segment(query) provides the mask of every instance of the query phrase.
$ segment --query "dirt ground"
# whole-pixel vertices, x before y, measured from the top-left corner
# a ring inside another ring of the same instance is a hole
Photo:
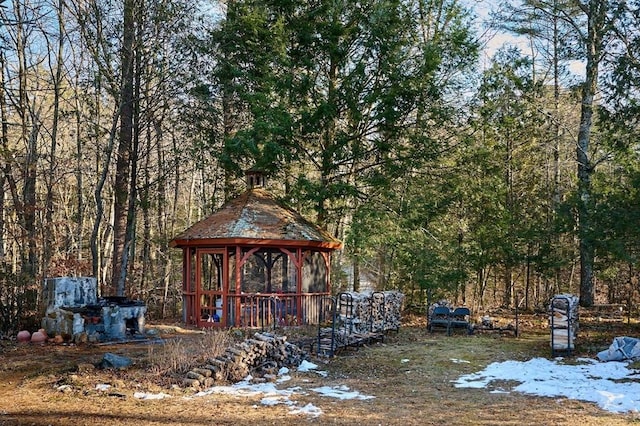
[[[283,404],[270,406],[261,403],[262,395],[236,396],[220,394],[196,397],[195,390],[173,387],[170,380],[150,373],[146,360],[151,342],[105,345],[18,345],[9,341],[0,341],[0,425],[229,425],[271,424],[402,425],[622,425],[640,422],[640,414],[611,414],[590,403],[528,396],[516,393],[493,393],[488,389],[457,389],[451,382],[463,374],[479,371],[491,362],[511,359],[525,360],[538,356],[551,357],[547,332],[542,318],[533,317],[521,323],[521,336],[484,333],[471,336],[459,334],[449,337],[442,333],[428,333],[422,318],[408,319],[398,333],[391,332],[380,342],[354,350],[344,351],[331,359],[310,357],[319,369],[327,372],[326,378],[314,373],[292,372],[290,381],[277,386],[281,388],[300,387],[293,398],[299,407],[312,404],[323,412],[317,417],[306,414],[291,414],[291,408]],[[593,357],[598,351],[606,348],[617,335],[640,335],[638,325],[622,323],[594,323],[582,323],[576,355]],[[122,371],[93,369],[107,351],[134,359],[134,366]],[[342,400],[307,391],[320,386],[344,387],[375,398]],[[134,397],[135,392],[164,393],[171,396],[160,400],[144,400]],[[178,336],[168,333],[161,336],[165,339],[197,339],[197,334]],[[465,359],[466,363],[452,363],[451,359]]]

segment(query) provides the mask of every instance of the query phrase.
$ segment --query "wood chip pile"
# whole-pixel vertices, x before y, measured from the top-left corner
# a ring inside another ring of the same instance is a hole
[[[262,381],[275,380],[280,367],[298,367],[304,359],[308,359],[308,354],[297,346],[286,341],[287,337],[261,332],[256,332],[253,337],[226,349],[222,355],[208,360],[208,364],[198,368],[193,369],[186,374],[182,384],[188,387],[210,387],[216,382],[230,381],[237,382],[244,379],[250,374],[255,377],[254,381]]]
[[[577,335],[579,326],[578,321],[579,297],[569,294],[561,294],[553,297],[550,302],[549,309],[549,325],[551,329],[551,339],[550,343],[553,350],[570,350],[574,349],[574,341]]]

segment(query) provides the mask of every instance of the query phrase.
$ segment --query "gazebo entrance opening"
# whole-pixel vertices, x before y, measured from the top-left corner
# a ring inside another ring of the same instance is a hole
[[[199,305],[196,310],[200,312],[200,319],[209,323],[220,323],[225,316],[225,283],[229,281],[224,279],[226,266],[225,251],[223,250],[202,249],[197,251],[198,255],[198,259],[197,263],[198,268],[197,272],[199,293],[197,299]]]
[[[224,248],[192,248],[186,249],[190,254],[185,262],[191,272],[184,277],[185,322],[202,327],[230,326],[257,327],[273,324],[282,325],[293,325],[317,323],[319,299],[329,294],[330,255],[328,251],[298,248],[252,247],[233,246]]]

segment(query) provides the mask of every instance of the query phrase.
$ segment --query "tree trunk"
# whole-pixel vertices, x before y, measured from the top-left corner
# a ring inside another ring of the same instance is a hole
[[[18,211],[21,216],[21,224],[23,231],[20,242],[28,246],[21,249],[21,271],[24,277],[24,302],[22,306],[28,310],[25,316],[26,321],[35,320],[38,297],[38,288],[35,284],[35,278],[38,273],[36,215],[36,193],[38,150],[37,140],[39,131],[38,126],[39,119],[36,112],[29,105],[30,101],[28,91],[27,36],[28,30],[26,21],[22,15],[22,5],[18,4],[15,9],[18,28],[16,30],[16,52],[18,64],[18,103],[15,108],[20,118],[20,144],[26,147],[22,169],[23,176],[22,199],[22,208]]]
[[[130,0],[124,0],[123,44],[121,51],[122,77],[120,94],[121,100],[119,141],[117,155],[114,190],[114,218],[113,227],[114,239],[112,263],[112,276],[110,293],[119,296],[124,296],[128,260],[127,245],[127,230],[129,207],[130,174],[133,138],[134,92],[134,45],[135,37],[134,14],[134,2]]]
[[[359,292],[360,290],[360,265],[359,256],[356,255],[353,259],[353,291],[355,292]]]
[[[5,94],[5,83],[4,79],[5,67],[4,53],[0,51],[0,119],[1,126],[0,145],[3,151],[7,152],[8,142],[8,129],[7,108]],[[0,195],[0,260],[4,260],[5,256],[5,240],[4,236],[5,232],[5,194],[4,190],[10,171],[9,161],[2,156],[2,170],[0,170],[0,187],[3,191]]]
[[[512,294],[512,290],[513,282],[512,284],[513,274],[512,267],[508,265],[505,265],[504,280],[503,306],[508,309],[511,305]]]
[[[140,194],[143,228],[142,251],[142,270],[139,279],[139,294],[142,295],[146,291],[147,281],[151,272],[152,259],[151,258],[151,227],[150,208],[151,202],[150,191],[151,184],[150,171],[151,163],[149,154],[151,150],[151,123],[146,124],[145,141],[145,150],[148,154],[144,161],[144,183]],[[159,209],[161,209],[160,205],[165,203],[161,197],[159,191],[156,197]],[[157,215],[158,226],[161,226],[161,216]],[[161,183],[163,178],[159,179],[158,187],[162,187]],[[158,162],[158,170],[162,170],[160,162]],[[149,96],[147,91],[144,96]]]
[[[0,117],[2,120],[2,135],[0,140],[3,153],[9,153],[8,114],[7,95],[5,91],[5,83],[6,61],[4,53],[0,48]],[[2,169],[3,180],[8,184],[10,191],[13,204],[16,211],[22,211],[22,203],[20,199],[16,181],[13,175],[12,164],[9,158],[3,157],[4,163]],[[3,192],[2,196],[4,201],[4,185],[2,186]],[[0,215],[4,215],[4,210],[0,210]]]
[[[82,261],[83,255],[83,233],[84,211],[83,178],[83,144],[81,134],[81,123],[80,100],[77,95],[75,98],[75,125],[76,129],[75,133],[76,143],[76,168],[75,172],[76,184],[76,197],[77,209],[75,237],[76,241],[77,259]]]
[[[600,0],[592,0],[587,4],[588,31],[585,45],[586,49],[586,66],[585,79],[582,92],[581,113],[576,152],[578,185],[578,233],[581,271],[580,276],[580,305],[586,307],[592,306],[595,298],[595,288],[593,280],[594,244],[590,230],[591,196],[591,175],[594,170],[590,160],[589,151],[593,111],[593,104],[597,88],[598,70],[601,57],[607,7],[607,2]]]
[[[45,228],[43,246],[43,262],[45,274],[53,252],[54,235],[52,226],[54,209],[53,204],[54,175],[56,167],[56,150],[58,142],[58,133],[60,113],[61,90],[62,78],[65,29],[62,6],[63,8],[62,0],[58,0],[57,10],[56,10],[58,21],[59,32],[55,68],[55,72],[52,76],[53,82],[54,105],[53,106],[53,119],[51,132],[50,157],[48,172],[46,179],[45,217],[44,228]]]
[[[98,249],[98,243],[100,231],[100,225],[102,221],[104,213],[104,201],[102,197],[102,191],[106,182],[115,142],[115,134],[117,130],[118,118],[120,112],[121,104],[114,113],[107,147],[104,151],[104,155],[101,175],[96,185],[94,192],[94,198],[96,205],[96,214],[90,242],[92,257],[92,271],[94,276],[99,279],[99,284],[105,284],[105,280],[102,277],[102,257]],[[100,124],[95,124],[96,133]],[[99,118],[98,114],[95,119]]]
[[[173,185],[172,210],[170,216],[170,224],[168,227],[168,231],[170,235],[175,235],[176,220],[179,195],[179,184],[182,179],[182,175],[179,161],[175,161],[175,178]],[[164,269],[163,270],[164,288],[163,297],[162,314],[164,319],[166,314],[169,291],[171,280],[171,257],[168,257],[168,261],[163,264]],[[172,146],[173,152],[177,152],[177,139],[175,133],[173,131],[171,135]],[[176,302],[172,306],[177,307]]]

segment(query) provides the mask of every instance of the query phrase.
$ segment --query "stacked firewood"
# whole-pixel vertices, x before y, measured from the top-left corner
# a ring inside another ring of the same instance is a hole
[[[572,350],[574,347],[574,341],[577,335],[578,329],[578,321],[579,317],[578,312],[579,304],[578,306],[579,299],[577,296],[569,294],[561,294],[553,297],[550,302],[549,311],[549,323],[551,330],[551,346],[553,350]]]
[[[343,312],[339,313],[344,317],[341,319],[349,321],[353,324],[353,332],[360,333],[372,332],[383,333],[390,330],[398,330],[401,324],[401,313],[404,300],[404,294],[396,291],[383,291],[385,292],[365,293],[350,292],[353,302],[353,318],[343,318],[349,313]]]
[[[255,377],[262,377],[266,380],[277,375],[278,371],[281,367],[295,367],[300,365],[302,361],[308,358],[308,354],[297,346],[288,342],[286,336],[278,336],[270,333],[256,332],[253,337],[226,349],[222,355],[208,360],[208,364],[199,368],[195,368],[188,372],[183,381],[184,385],[190,387],[210,387],[216,382],[225,381],[236,382],[245,378],[250,374]]]
[[[401,323],[401,310],[402,312],[405,297],[403,293],[395,291],[385,291],[383,293],[385,297],[385,301],[384,305],[385,309],[384,316],[384,331],[393,330],[399,330]]]
[[[427,317],[429,318],[433,318],[434,314],[433,313],[436,307],[445,307],[451,309],[449,310],[453,310],[453,304],[449,301],[445,299],[443,299],[436,302],[435,302],[428,306]]]

